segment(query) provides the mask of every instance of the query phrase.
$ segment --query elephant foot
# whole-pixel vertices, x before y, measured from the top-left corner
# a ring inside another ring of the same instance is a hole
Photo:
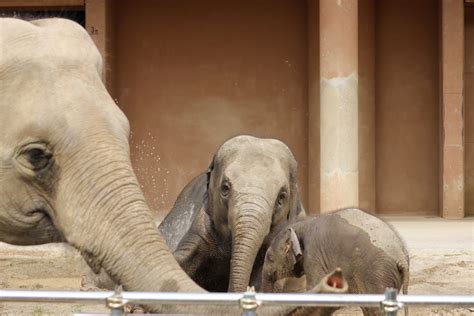
[[[145,314],[145,311],[143,307],[139,305],[131,304],[126,304],[125,309],[125,313],[134,314]]]
[[[98,287],[95,281],[90,278],[91,277],[87,275],[83,275],[81,278],[81,286],[80,291],[107,291],[107,289],[105,289]]]

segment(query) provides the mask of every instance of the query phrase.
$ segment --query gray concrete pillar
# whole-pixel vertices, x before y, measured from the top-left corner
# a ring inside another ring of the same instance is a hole
[[[359,186],[358,145],[358,6],[357,0],[320,0],[320,134],[321,150],[320,157],[321,161],[320,178],[320,208],[321,212],[326,212],[340,208],[359,205]]]
[[[308,0],[308,91],[308,181],[308,203],[307,212],[315,214],[320,213],[320,80],[319,57],[319,0]]]
[[[375,11],[375,5],[374,0],[359,0],[358,5],[358,19],[359,23],[358,28],[359,47],[358,66],[358,85],[359,139],[359,207],[367,211],[374,213],[376,212],[376,177],[375,154],[375,112]]]
[[[441,113],[441,181],[440,195],[441,215],[446,218],[464,218],[464,166],[463,111],[463,81],[464,59],[464,0],[441,0],[441,26],[442,30],[441,63],[442,96]]]

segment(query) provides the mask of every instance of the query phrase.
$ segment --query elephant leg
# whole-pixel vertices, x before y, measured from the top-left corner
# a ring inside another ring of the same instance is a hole
[[[364,315],[365,316],[382,316],[383,314],[383,312],[379,309],[381,308],[375,307],[373,308],[361,307],[362,311]]]
[[[324,316],[328,316],[333,315],[333,313],[339,309],[341,309],[338,307],[323,307],[325,308],[321,308],[321,310],[314,313],[311,315]]]
[[[206,213],[202,212],[196,217],[190,230],[186,233],[173,254],[175,258],[184,271],[198,284],[202,287],[210,291],[217,292],[227,291],[230,266],[230,250],[217,241],[217,237],[212,232],[209,218]]]
[[[199,285],[209,291],[214,292],[226,292],[228,287],[228,276],[230,268],[230,258],[222,254],[219,259],[217,256],[212,256],[215,249],[211,249],[206,241],[198,235],[193,235],[189,236],[186,236],[178,247],[174,254],[176,259],[185,272]]]
[[[379,294],[383,294],[387,288],[393,288],[400,289],[401,285],[401,276],[399,275],[397,266],[392,259],[382,254],[377,257],[377,259],[371,264],[377,268],[360,271],[356,274],[354,278],[358,287],[355,293]],[[374,308],[361,308],[365,316],[373,316],[384,315],[380,308],[376,307]]]
[[[320,282],[320,281],[328,272],[327,270],[323,268],[323,266],[318,263],[314,262],[312,263],[304,261],[304,268],[306,272],[306,290],[310,290]]]
[[[203,264],[207,261],[208,257],[209,250],[205,241],[199,234],[187,233],[183,238],[183,239],[173,254],[175,258],[180,265],[187,274],[194,279],[197,272]]]
[[[209,239],[205,223],[207,216],[204,212],[200,212],[195,218],[190,228],[182,238],[173,254],[175,258],[186,273],[193,278],[199,268],[206,260],[210,251],[208,239]]]
[[[285,293],[297,293],[304,292],[306,288],[306,276],[301,276],[303,277],[297,278],[289,277],[284,280],[283,291]]]

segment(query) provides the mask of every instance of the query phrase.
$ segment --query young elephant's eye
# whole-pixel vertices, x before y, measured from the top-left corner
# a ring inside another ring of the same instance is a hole
[[[278,196],[277,203],[278,206],[281,207],[284,205],[287,198],[287,193],[285,192],[280,192]]]
[[[229,195],[231,188],[231,186],[229,182],[228,181],[224,181],[221,185],[220,192],[221,190],[221,194],[223,197],[227,197]]]

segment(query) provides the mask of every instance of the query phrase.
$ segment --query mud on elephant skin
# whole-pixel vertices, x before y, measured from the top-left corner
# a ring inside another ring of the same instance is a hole
[[[383,294],[387,287],[402,289],[406,295],[409,278],[409,257],[403,242],[391,226],[374,216],[357,209],[344,209],[314,218],[309,218],[289,226],[283,230],[275,237],[266,253],[262,276],[263,291],[268,292],[275,292],[274,283],[282,278],[307,276],[307,287],[312,288],[328,271],[341,266],[348,281],[349,293]],[[379,315],[379,309],[363,308],[364,315]]]
[[[270,240],[280,228],[305,216],[304,210],[301,204],[297,184],[297,163],[289,147],[279,140],[241,135],[227,140],[217,151],[207,172],[198,176],[184,190],[190,194],[181,194],[173,208],[160,225],[160,229],[166,237],[169,227],[175,227],[184,218],[195,217],[190,226],[183,236],[173,236],[180,241],[168,240],[169,245],[178,244],[174,253],[175,257],[186,272],[199,284],[208,290],[217,291],[245,291],[252,277],[251,285],[258,285],[260,281],[259,272],[263,264],[264,254]],[[198,211],[196,205],[201,206]]]

